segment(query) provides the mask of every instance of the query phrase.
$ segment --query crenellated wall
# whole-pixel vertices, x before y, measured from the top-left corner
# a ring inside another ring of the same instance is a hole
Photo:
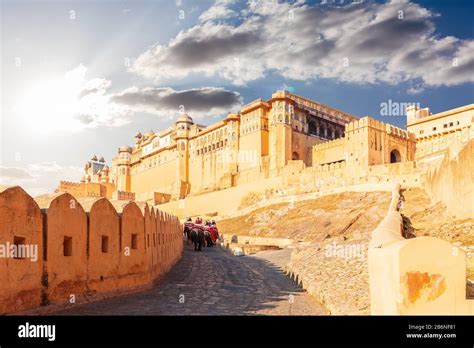
[[[171,268],[182,255],[182,226],[177,218],[145,204],[140,205],[129,201],[110,201],[104,198],[76,198],[68,193],[44,195],[35,200],[20,187],[0,188],[0,314],[12,313],[53,304],[62,306],[72,302],[79,303],[109,296],[149,286]],[[37,259],[32,258],[33,252],[23,258],[16,258],[6,253],[13,244],[22,245],[37,251]]]
[[[474,138],[467,143],[453,141],[447,150],[441,162],[436,166],[430,168],[424,177],[425,188],[434,202],[443,202],[449,211],[459,219],[470,218],[474,218]]]
[[[364,117],[345,125],[345,134],[343,138],[338,139],[321,144],[315,145],[312,152],[314,166],[323,165],[342,161],[346,162],[347,166],[353,166],[357,167],[411,161],[414,159],[415,149],[415,139],[414,135],[402,129],[368,117]]]
[[[33,262],[4,255],[0,259],[0,313],[7,313],[40,306],[42,302],[42,290],[41,281],[43,266],[43,238],[42,233],[43,225],[41,211],[36,202],[20,187],[0,188],[0,243],[5,245],[5,251],[10,250],[6,243],[22,244],[27,243],[37,245],[37,260]]]

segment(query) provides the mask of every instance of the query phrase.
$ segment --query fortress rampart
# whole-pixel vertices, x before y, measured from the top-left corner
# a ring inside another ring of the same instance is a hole
[[[418,237],[406,239],[402,236],[403,226],[403,219],[399,212],[400,196],[400,185],[398,184],[393,188],[391,203],[387,213],[384,218],[373,232],[368,251],[369,277],[371,313],[375,315],[465,315],[474,313],[474,300],[466,299],[466,255],[464,251],[450,243],[438,238],[430,237]]]
[[[470,140],[466,145],[461,142],[453,142],[445,152],[443,160],[436,166],[429,169],[425,176],[425,188],[434,202],[443,202],[446,206],[450,213],[461,219],[468,218],[474,218],[474,140]]]
[[[126,201],[110,201],[105,198],[90,197],[78,199],[68,193],[54,194],[33,199],[19,186],[0,188],[0,260],[0,313],[4,314],[22,311],[52,304],[63,306],[72,303],[80,303],[146,287],[165,274],[182,255],[182,229],[178,218],[147,205]],[[12,254],[14,248],[28,250],[28,254]]]

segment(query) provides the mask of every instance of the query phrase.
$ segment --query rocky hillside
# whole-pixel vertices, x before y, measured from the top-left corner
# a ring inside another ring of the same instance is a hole
[[[370,232],[382,218],[388,207],[390,199],[390,194],[385,192],[359,193],[354,192],[331,195],[312,200],[300,201],[276,204],[258,209],[246,215],[219,221],[220,233],[229,234],[292,238],[296,240],[314,242],[323,242],[337,238],[343,240],[355,238],[359,239],[361,235]]]
[[[259,209],[241,217],[219,221],[219,227],[222,233],[274,237],[283,237],[306,242],[294,249],[287,270],[298,275],[298,279],[303,282],[303,286],[313,295],[333,314],[369,314],[369,301],[367,257],[367,248],[371,233],[386,213],[391,197],[387,192],[358,193],[352,192],[321,197],[317,199],[284,204],[273,205]]]
[[[219,221],[220,233],[229,234],[289,238],[304,242],[293,250],[291,260],[287,267],[288,271],[298,274],[298,279],[303,282],[303,286],[321,302],[333,314],[370,314],[367,260],[367,248],[371,233],[386,213],[390,200],[390,194],[386,192],[372,192],[362,193],[350,192],[322,197],[311,200],[270,205],[242,216]],[[473,220],[459,220],[449,215],[441,204],[432,205],[427,195],[420,189],[404,191],[405,201],[402,212],[409,220],[417,236],[434,236],[462,246],[469,252],[474,243]],[[474,276],[474,267],[471,256],[468,260],[468,277]]]

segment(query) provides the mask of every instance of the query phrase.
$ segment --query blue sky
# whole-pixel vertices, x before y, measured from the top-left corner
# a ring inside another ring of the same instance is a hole
[[[359,5],[347,1],[324,4],[319,1],[229,1],[225,0],[71,1],[17,1],[1,0],[1,59],[2,89],[0,142],[0,184],[22,183],[33,195],[53,190],[59,179],[79,180],[84,162],[94,154],[103,155],[109,162],[120,145],[132,144],[135,131],[159,130],[171,125],[181,104],[198,123],[210,124],[244,104],[258,98],[268,98],[273,91],[284,88],[359,116],[367,115],[401,127],[405,127],[405,116],[380,116],[381,102],[414,102],[438,112],[474,102],[474,30],[472,18],[474,3],[468,0],[434,1],[365,1]]]

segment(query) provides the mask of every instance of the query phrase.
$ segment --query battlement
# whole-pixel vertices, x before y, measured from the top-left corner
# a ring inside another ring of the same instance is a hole
[[[46,303],[57,305],[69,304],[70,294],[73,293],[78,303],[114,296],[121,291],[127,292],[151,285],[155,280],[168,272],[181,256],[183,247],[182,234],[182,226],[177,217],[166,213],[148,205],[142,210],[135,202],[126,202],[118,211],[108,199],[80,198],[67,193],[33,199],[19,185],[0,192],[0,219],[3,227],[0,231],[0,243],[4,244],[12,241],[19,230],[26,245],[35,245],[38,249],[36,262],[11,260],[0,257],[0,266],[2,270],[9,270],[0,274],[0,315],[41,307]],[[150,236],[161,243],[145,244],[145,236]],[[108,252],[103,252],[103,242],[105,236],[110,246]],[[131,249],[128,255],[120,251],[119,245]],[[45,276],[49,281],[45,283],[41,281]]]
[[[318,151],[336,147],[341,146],[343,146],[346,140],[345,138],[341,138],[337,139],[329,141],[314,145],[313,147],[313,151]]]
[[[346,166],[346,162],[344,161],[340,161],[338,162],[330,163],[326,164],[322,164],[316,167],[316,171],[319,172],[332,172],[337,170],[344,169]]]
[[[354,132],[367,127],[381,131],[401,138],[414,140],[415,139],[414,135],[407,131],[403,129],[392,125],[372,118],[368,116],[366,116],[360,119],[349,123],[345,125],[345,130],[346,134],[352,132]]]
[[[60,181],[56,192],[60,192],[69,193],[75,196],[80,197],[104,197],[111,198],[112,192],[115,186],[114,184],[108,182],[104,183],[94,182],[78,182]]]
[[[112,199],[115,200],[120,200],[135,201],[135,193],[133,192],[129,192],[121,191],[117,190],[112,193]]]
[[[83,183],[77,182],[64,181],[60,181],[59,186],[60,187],[79,187],[83,185]]]

